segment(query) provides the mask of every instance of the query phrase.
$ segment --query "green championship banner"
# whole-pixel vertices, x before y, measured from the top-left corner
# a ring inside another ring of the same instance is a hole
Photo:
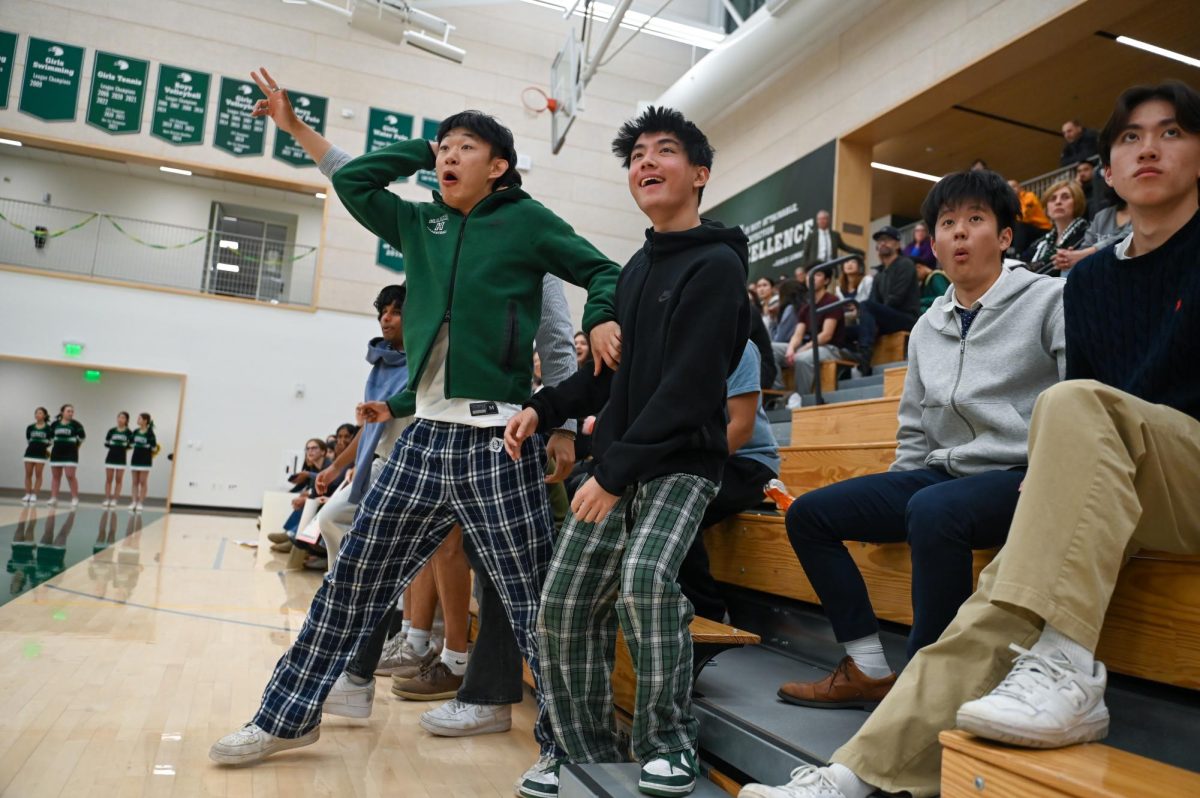
[[[328,103],[327,98],[309,94],[305,94],[289,90],[288,95],[297,117],[322,135],[324,135]],[[281,130],[277,129],[274,145],[273,157],[297,167],[310,166],[315,165],[305,152],[300,144],[289,134]]]
[[[80,83],[84,48],[37,38],[30,38],[22,82],[19,110],[44,121],[71,121],[75,119]]]
[[[8,100],[14,63],[17,38],[17,34],[5,31],[0,31],[0,109],[8,108]]]
[[[136,133],[140,131],[148,78],[149,62],[142,60],[100,51],[95,53],[92,81],[89,96],[87,123],[111,134]]]
[[[818,210],[831,210],[834,183],[835,143],[831,141],[812,152],[714,207],[702,211],[702,215],[730,226],[739,225],[750,239],[749,276],[751,280],[764,276],[776,279],[782,276],[790,277],[802,259],[806,240],[815,228],[815,218]]]
[[[218,96],[215,131],[213,146],[235,156],[261,156],[265,150],[266,117],[255,118],[250,116],[260,92],[254,83],[222,76]]]
[[[194,145],[202,143],[204,131],[211,74],[160,64],[158,83],[151,131],[151,135],[177,145]]]
[[[410,140],[413,129],[414,118],[410,115],[373,107],[369,109],[366,147],[365,152],[372,152],[390,145]],[[408,177],[400,177],[394,182],[406,182]]]
[[[421,170],[416,173],[416,180],[419,185],[435,190],[439,188],[436,170]],[[438,129],[441,123],[440,120],[433,120],[425,118],[422,124],[422,138],[428,141],[432,142],[436,141]]]
[[[404,269],[403,254],[382,239],[378,239],[376,264],[392,271],[403,273]]]

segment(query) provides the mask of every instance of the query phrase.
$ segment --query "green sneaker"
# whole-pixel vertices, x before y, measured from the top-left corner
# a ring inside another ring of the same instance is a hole
[[[566,760],[560,757],[553,757],[547,754],[543,754],[536,763],[527,770],[515,785],[516,795],[522,798],[558,798],[559,770]]]
[[[678,796],[689,795],[694,790],[699,768],[695,754],[690,749],[663,754],[648,761],[642,766],[638,786],[641,793],[654,796]]]

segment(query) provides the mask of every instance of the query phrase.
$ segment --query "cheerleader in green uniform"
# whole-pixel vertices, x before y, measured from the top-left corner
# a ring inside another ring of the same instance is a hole
[[[78,506],[78,483],[76,474],[79,458],[79,448],[86,436],[83,426],[74,419],[74,407],[69,404],[64,404],[51,426],[51,437],[52,441],[50,459],[52,477],[49,506],[57,505],[57,495],[63,475],[65,474],[71,493],[71,507]]]
[[[117,426],[109,430],[106,436],[105,445],[108,450],[105,461],[105,498],[102,507],[115,507],[121,494],[124,474],[127,467],[127,454],[132,442],[132,431],[128,428],[129,414],[122,410],[117,416]]]
[[[45,465],[49,457],[52,434],[50,428],[48,409],[39,406],[35,411],[35,422],[26,428],[27,447],[24,454],[25,487],[26,493],[22,498],[23,503],[35,503],[41,487]]]
[[[130,468],[133,482],[131,510],[137,512],[142,510],[147,491],[149,473],[152,463],[152,459],[158,448],[154,430],[154,425],[149,413],[143,412],[138,416],[138,427],[132,434],[131,444],[133,452]]]

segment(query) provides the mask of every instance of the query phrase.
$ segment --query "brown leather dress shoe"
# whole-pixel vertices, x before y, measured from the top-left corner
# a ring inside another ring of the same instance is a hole
[[[788,682],[778,690],[778,697],[789,704],[819,708],[852,708],[873,709],[882,701],[897,680],[897,673],[892,673],[882,679],[872,679],[861,672],[850,656],[845,656],[829,676],[817,682]]]

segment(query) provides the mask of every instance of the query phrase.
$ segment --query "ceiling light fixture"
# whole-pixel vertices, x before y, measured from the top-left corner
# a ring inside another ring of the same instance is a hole
[[[1200,59],[1195,58],[1123,35],[1112,36],[1114,35],[1101,32],[1104,36],[1113,38],[1116,42],[1167,58],[1200,68]]]
[[[240,273],[240,268],[238,265],[219,262],[216,265],[217,270],[233,273]]]
[[[313,195],[318,199],[322,200],[326,199],[326,193],[322,192],[317,192]]]
[[[188,170],[166,166],[160,166],[160,171],[175,174],[186,176],[191,176],[192,172]]]
[[[461,64],[465,57],[465,50],[449,43],[447,39],[449,31],[447,31],[446,38],[439,39],[420,31],[408,30],[403,33],[403,42],[438,56]]]
[[[708,50],[714,49],[726,39],[725,33],[716,29],[697,26],[658,17],[651,17],[644,13],[629,10],[623,16],[619,25],[623,28],[642,32],[658,37]],[[521,0],[526,3],[567,13],[573,12],[577,16],[584,16],[585,12],[581,4],[567,0]],[[595,21],[605,23],[610,19],[615,9],[613,5],[601,2],[593,2],[590,6]]]
[[[880,170],[920,179],[935,183],[941,180],[941,177],[929,174],[877,162],[871,162],[871,167]]]
[[[1,144],[19,147],[23,146],[22,142],[15,140],[4,138],[0,138],[0,144]]]

